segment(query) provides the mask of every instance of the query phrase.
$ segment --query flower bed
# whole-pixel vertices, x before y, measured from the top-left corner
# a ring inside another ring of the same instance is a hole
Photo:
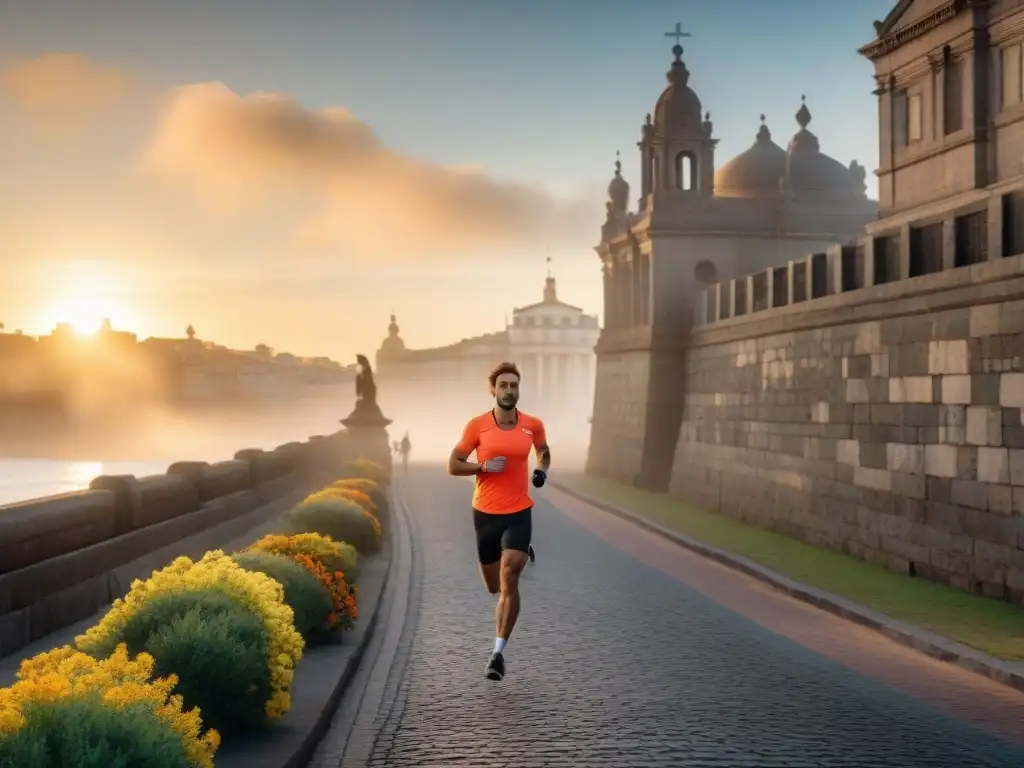
[[[14,685],[0,689],[0,765],[31,765],[35,768],[103,768],[119,764],[150,768],[209,768],[221,740],[263,728],[289,711],[291,683],[305,646],[352,628],[358,616],[358,558],[380,550],[381,532],[377,500],[386,498],[387,475],[380,467],[362,459],[348,466],[365,468],[369,476],[342,480],[305,500],[280,518],[279,533],[265,536],[239,553],[210,551],[196,562],[182,556],[144,581],[136,580],[123,598],[116,600],[100,621],[68,645],[23,661]]]

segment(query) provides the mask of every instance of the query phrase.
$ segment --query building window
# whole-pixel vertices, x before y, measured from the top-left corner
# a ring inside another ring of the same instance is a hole
[[[905,89],[894,93],[892,105],[893,113],[893,137],[896,147],[904,149],[908,144],[922,140],[922,104],[920,92],[912,92]]]
[[[675,161],[675,181],[677,189],[686,191],[690,191],[694,189],[696,185],[696,161],[694,155],[686,150],[677,154]]]
[[[907,102],[908,106],[907,125],[907,130],[908,142],[914,142],[922,140],[922,101],[920,93],[913,93],[908,96]]]
[[[1021,103],[1022,99],[1022,51],[1020,43],[1003,48],[1001,52],[1002,64],[1001,68],[1002,80],[1002,107],[1005,109]]]
[[[947,59],[943,74],[944,95],[943,106],[944,133],[947,135],[963,129],[963,62]]]
[[[988,236],[987,227],[987,210],[982,210],[973,213],[959,216],[955,218],[955,268],[980,263],[986,261],[988,252],[987,245]]]

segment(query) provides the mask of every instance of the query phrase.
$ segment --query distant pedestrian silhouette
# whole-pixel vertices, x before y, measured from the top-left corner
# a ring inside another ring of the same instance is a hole
[[[403,468],[404,473],[407,474],[408,468],[408,460],[411,449],[411,444],[408,433],[406,432],[400,444],[400,451],[402,456]]]

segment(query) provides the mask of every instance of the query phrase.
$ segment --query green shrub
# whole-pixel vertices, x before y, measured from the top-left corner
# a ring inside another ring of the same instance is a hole
[[[112,643],[125,642],[131,657],[142,651],[150,653],[155,660],[154,676],[161,677],[174,673],[180,679],[174,691],[183,697],[186,708],[199,707],[204,727],[216,728],[223,735],[253,729],[265,721],[264,704],[272,695],[268,662],[268,637],[261,617],[251,614],[239,603],[219,590],[207,589],[167,594],[150,600],[128,620],[119,638],[114,638]]]
[[[348,583],[353,585],[358,582],[359,570],[358,561],[359,557],[356,548],[346,541],[335,542],[342,548],[342,555],[337,558],[329,558],[329,561],[325,561],[324,565],[333,571],[339,571],[344,574]]]
[[[43,704],[34,704],[27,707],[25,712],[27,723],[15,733],[0,738],[0,768],[193,768],[193,763],[187,758],[180,735],[143,706],[133,706],[117,709],[104,705],[97,693],[83,698],[65,698]]]
[[[362,554],[374,553],[380,549],[380,532],[379,523],[373,515],[365,511],[356,503],[340,498],[333,498],[300,503],[284,514],[281,519],[282,528],[289,533],[301,533],[314,532],[328,535],[336,541],[346,541]]]
[[[330,595],[313,573],[295,561],[285,556],[267,552],[247,551],[232,556],[233,560],[245,570],[263,573],[281,584],[284,589],[285,603],[291,607],[294,613],[294,628],[307,640],[326,626],[328,616],[334,611]]]

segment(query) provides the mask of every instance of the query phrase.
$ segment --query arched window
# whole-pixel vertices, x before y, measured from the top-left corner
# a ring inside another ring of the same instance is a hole
[[[675,159],[675,183],[678,190],[690,191],[696,188],[697,178],[697,163],[696,158],[691,152],[685,151],[678,153]]]
[[[717,269],[713,263],[707,260],[701,260],[695,265],[694,272],[694,279],[698,286],[703,289],[716,284],[720,281]]]

